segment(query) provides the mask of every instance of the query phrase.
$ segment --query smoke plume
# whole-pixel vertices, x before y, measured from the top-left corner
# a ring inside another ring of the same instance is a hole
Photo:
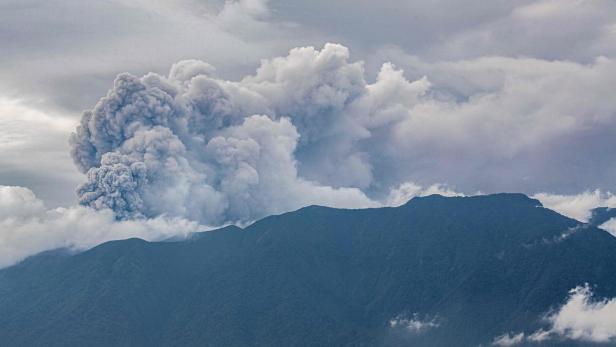
[[[353,208],[400,204],[407,195],[421,194],[409,181],[450,195],[457,194],[448,187],[462,187],[464,192],[519,191],[532,192],[557,187],[570,187],[584,173],[584,163],[573,163],[558,153],[569,147],[574,158],[593,158],[598,149],[585,146],[587,136],[601,137],[616,126],[616,104],[601,92],[616,73],[616,62],[604,57],[589,65],[526,59],[488,58],[465,63],[424,65],[421,69],[439,74],[455,75],[467,82],[462,90],[441,80],[437,86],[425,77],[411,81],[393,64],[384,63],[373,84],[366,80],[363,63],[351,61],[347,47],[327,43],[320,51],[312,47],[293,48],[287,56],[264,60],[255,73],[233,82],[218,77],[214,66],[192,59],[175,64],[166,76],[150,73],[139,78],[125,73],[116,78],[113,88],[92,109],[84,113],[81,124],[71,138],[72,157],[87,179],[78,189],[79,203],[97,209],[112,209],[119,220],[165,216],[186,218],[206,224],[245,223],[267,215],[314,204]],[[596,179],[607,180],[613,170],[606,168]],[[551,91],[549,99],[538,89]],[[576,210],[570,214],[583,218]]]

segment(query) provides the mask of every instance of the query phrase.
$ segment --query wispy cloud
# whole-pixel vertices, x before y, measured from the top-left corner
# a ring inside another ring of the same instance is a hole
[[[394,318],[389,321],[389,327],[396,329],[402,329],[409,333],[414,334],[420,334],[425,332],[429,330],[438,328],[441,324],[438,318],[433,318],[431,319],[427,318],[421,319],[419,314],[415,313],[410,317],[406,317],[403,315],[398,316]]]

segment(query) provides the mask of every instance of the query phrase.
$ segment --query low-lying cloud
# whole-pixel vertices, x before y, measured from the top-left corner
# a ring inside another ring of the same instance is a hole
[[[616,102],[603,92],[616,74],[616,62],[603,57],[588,65],[527,59],[489,58],[451,64],[439,63],[423,69],[444,73],[457,75],[466,82],[457,86],[435,85],[428,76],[410,80],[390,62],[383,65],[374,83],[367,82],[362,61],[352,61],[347,47],[329,43],[320,50],[310,47],[292,49],[287,56],[262,61],[255,74],[233,81],[217,78],[214,66],[194,60],[175,63],[167,76],[151,73],[139,78],[125,73],[117,77],[113,89],[82,117],[81,125],[72,138],[72,156],[88,179],[78,190],[80,204],[98,209],[112,209],[118,219],[149,218],[164,214],[209,224],[242,223],[312,203],[343,207],[363,207],[402,203],[409,180],[425,187],[441,181],[463,191],[532,191],[539,187],[568,186],[568,182],[579,181],[579,164],[561,160],[558,154],[562,147],[576,148],[576,157],[592,157],[597,148],[578,146],[588,135],[599,136],[616,124]],[[574,218],[585,219],[578,207],[568,207],[555,201],[553,205]],[[452,189],[434,186],[433,191],[454,194]],[[611,170],[607,169],[598,178],[607,180]],[[549,99],[537,90],[552,90]],[[560,174],[549,175],[556,168]]]
[[[616,207],[616,197],[610,192],[603,192],[599,190],[594,190],[572,195],[564,195],[544,193],[535,194],[533,197],[541,201],[544,206],[564,215],[578,220],[583,222],[587,222],[591,216],[592,209],[599,207],[605,207],[612,208]]]
[[[184,218],[170,216],[164,213],[152,218],[146,218],[124,215],[119,218],[118,213],[102,205],[97,208],[79,205],[66,208],[49,208],[29,189],[24,187],[0,185],[0,269],[14,264],[28,257],[47,250],[63,248],[76,251],[83,251],[107,241],[131,238],[139,238],[150,241],[156,241],[172,238],[184,238],[195,232],[207,231],[214,227]],[[393,190],[388,202],[392,205],[399,205],[414,197],[438,193],[453,195],[458,194],[439,184],[424,188],[412,183],[406,183]],[[316,188],[306,182],[297,184],[300,193],[311,197],[314,201],[306,200],[306,196],[296,197],[298,204],[308,204],[312,202],[328,205],[342,205],[353,202],[329,200],[333,193],[327,188]],[[436,321],[422,321],[415,319],[400,319],[396,322],[400,325],[407,324],[408,328],[421,330],[435,326]],[[367,200],[366,205],[383,206],[379,202]]]
[[[519,333],[509,333],[496,337],[492,344],[496,346],[512,346],[524,343],[539,343],[564,339],[596,343],[614,342],[616,338],[616,298],[599,300],[594,298],[591,287],[587,284],[570,290],[567,302],[555,311],[547,315],[545,319],[549,326],[547,329],[540,329],[531,334]]]
[[[616,218],[611,218],[611,219],[604,223],[599,226],[601,228],[609,232],[616,237]]]
[[[117,221],[112,211],[108,209],[95,210],[87,207],[79,206],[49,209],[28,188],[9,186],[0,186],[0,268],[11,265],[31,255],[47,250],[61,248],[67,248],[78,251],[87,249],[106,241],[126,238],[137,237],[147,240],[161,240],[169,237],[186,236],[193,232],[208,230],[207,227],[184,219],[161,216],[150,219],[123,221]]]
[[[547,318],[551,324],[551,328],[547,333],[564,337],[570,339],[593,342],[608,342],[616,338],[616,298],[610,299],[597,300],[593,299],[593,294],[589,286],[586,285],[577,287],[571,290],[569,300],[556,312]]]
[[[400,206],[404,204],[414,197],[426,196],[436,194],[449,197],[460,196],[464,196],[464,194],[456,191],[442,184],[434,184],[428,187],[422,187],[412,182],[406,182],[391,190],[384,202],[385,206]]]

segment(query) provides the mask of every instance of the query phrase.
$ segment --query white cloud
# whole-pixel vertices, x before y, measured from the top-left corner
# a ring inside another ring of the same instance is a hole
[[[560,340],[565,339],[588,342],[599,343],[612,342],[616,340],[616,298],[599,300],[593,298],[593,293],[587,284],[570,290],[567,302],[555,311],[548,315],[545,319],[549,325],[549,329],[540,329],[529,335],[523,332],[516,334],[505,334],[494,339],[493,345],[500,346],[512,346],[527,342],[540,343],[555,339]]]
[[[209,229],[197,223],[178,218],[170,218],[163,216],[146,220],[116,221],[111,210],[103,210],[97,211],[84,207],[78,207],[47,209],[42,202],[28,188],[9,186],[0,186],[0,268],[12,265],[28,256],[47,250],[59,248],[68,248],[76,250],[84,250],[106,241],[136,237],[148,240],[158,240],[176,236],[185,236],[192,232],[203,231]]]
[[[225,30],[240,34],[243,36],[257,35],[266,31],[270,24],[265,21],[270,14],[270,10],[268,7],[267,0],[229,0],[224,3],[222,10],[216,16],[216,20]]]
[[[611,218],[611,219],[607,221],[599,226],[600,228],[605,230],[609,232],[616,237],[616,218]]]
[[[399,206],[404,204],[414,197],[426,196],[436,194],[449,197],[456,196],[464,196],[464,194],[455,191],[443,184],[434,184],[428,187],[422,187],[412,182],[406,182],[391,190],[385,201],[385,205],[390,206]]]
[[[586,285],[577,287],[571,290],[569,299],[559,310],[547,318],[551,325],[550,333],[570,339],[592,342],[609,342],[616,338],[616,298],[612,299],[597,300],[593,299],[593,294],[589,286]]]
[[[12,265],[27,257],[49,249],[66,248],[81,251],[107,241],[137,237],[152,241],[175,237],[184,237],[193,232],[205,231],[212,228],[184,218],[172,217],[163,214],[155,218],[118,221],[110,209],[95,210],[89,207],[73,206],[66,208],[48,208],[30,189],[16,186],[0,186],[0,268]],[[323,204],[331,206],[350,205],[362,200],[349,191],[347,195],[337,195],[329,187],[315,187],[309,182],[299,182],[292,198],[295,208],[312,204]],[[411,318],[399,317],[391,321],[391,325],[402,326],[409,330],[418,332],[437,327],[439,320],[421,320],[415,315]],[[447,195],[456,194],[440,185],[422,188],[412,183],[408,183],[403,186],[414,191],[416,196],[442,193]],[[266,200],[289,199],[288,193],[279,192],[278,194],[263,196]],[[236,200],[236,208],[246,208],[245,204],[251,202]],[[235,180],[243,180],[247,177],[242,174],[230,176]],[[381,206],[379,202],[367,201],[368,206]]]
[[[395,186],[408,179],[426,186],[436,182],[447,182],[464,192],[482,191],[487,192],[515,191],[530,194],[543,191],[572,194],[593,187],[608,191],[613,189],[614,156],[608,149],[611,145],[611,133],[616,127],[616,104],[609,94],[610,81],[616,76],[616,64],[613,59],[601,57],[587,63],[524,58],[486,57],[464,60],[429,61],[394,50],[377,57],[378,62],[390,60],[396,63],[397,70],[385,63],[375,83],[367,83],[367,93],[354,103],[360,111],[352,113],[371,134],[357,144],[381,154],[377,164],[371,164],[372,174],[381,186]]]
[[[524,343],[541,343],[547,341],[553,337],[549,331],[539,330],[529,335],[528,335],[523,332],[517,334],[511,333],[504,334],[495,338],[492,343],[493,346],[499,346],[503,347],[510,346],[515,346]]]
[[[401,150],[400,157],[405,157],[409,164],[421,165],[426,174],[436,175],[438,181],[446,181],[445,176],[453,176],[453,180],[469,178],[475,182],[480,181],[491,191],[496,186],[511,186],[510,190],[520,190],[551,189],[575,186],[579,180],[591,185],[592,178],[587,175],[586,159],[590,166],[603,151],[583,144],[586,134],[593,134],[598,137],[608,136],[601,128],[614,126],[616,118],[616,104],[606,93],[608,82],[616,73],[616,64],[611,59],[601,59],[589,65],[566,62],[554,62],[532,59],[493,58],[430,64],[415,60],[407,65],[410,70],[417,69],[419,75],[427,75],[435,92],[449,89],[454,99],[425,98],[420,102],[406,109],[407,115],[396,125],[393,141]],[[607,173],[596,175],[599,186],[609,186],[611,164],[606,164]],[[461,175],[458,179],[451,172],[474,172],[473,176]],[[562,156],[563,148],[571,149],[566,162]],[[577,168],[570,160],[572,156],[582,161]],[[442,158],[429,167],[428,158]],[[454,182],[455,186],[468,186],[469,182]]]
[[[495,346],[500,346],[504,347],[513,346],[521,343],[524,339],[524,333],[514,334],[507,333],[507,334],[502,335],[495,338],[492,344]]]
[[[30,189],[16,186],[0,186],[0,268],[12,265],[27,257],[43,251],[64,247],[79,251],[87,249],[107,241],[135,237],[154,241],[176,236],[183,237],[193,232],[205,231],[212,228],[184,218],[170,217],[164,214],[154,218],[117,221],[112,210],[106,209],[96,210],[81,206],[73,206],[66,208],[48,208]],[[313,204],[322,204],[332,206],[350,206],[364,199],[352,191],[340,194],[328,187],[315,187],[311,182],[299,181],[291,198],[294,207],[288,207],[278,212]],[[405,327],[410,330],[421,331],[439,326],[437,320],[419,320],[415,315],[412,319],[400,318],[392,319],[392,324]],[[416,196],[442,193],[448,195],[455,194],[441,185],[423,188],[411,183],[403,185],[414,191]],[[288,202],[289,197],[288,193],[273,190],[269,194],[261,197],[274,206],[278,198]],[[234,181],[231,185],[244,184],[238,181],[250,180],[247,175],[239,173],[229,176]],[[250,201],[238,200],[233,202],[236,208],[245,208]],[[366,206],[382,206],[378,202],[365,200]],[[241,165],[237,165],[234,170],[242,170]]]
[[[616,207],[616,196],[609,192],[603,192],[599,190],[589,191],[574,195],[563,195],[544,193],[535,194],[533,197],[541,201],[544,207],[551,209],[564,215],[586,223],[591,216],[591,210],[598,207]]]
[[[432,329],[438,328],[440,324],[437,318],[429,319],[420,319],[418,314],[416,313],[412,315],[412,318],[404,318],[403,316],[399,316],[389,321],[389,326],[392,328],[399,328],[403,329],[407,332],[414,334],[420,334]]]

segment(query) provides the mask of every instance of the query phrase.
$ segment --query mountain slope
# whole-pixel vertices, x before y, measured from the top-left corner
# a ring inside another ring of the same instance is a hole
[[[587,224],[595,225],[593,226],[598,226],[608,221],[613,218],[616,218],[616,209],[612,208],[604,207],[594,208],[591,212],[591,216]]]
[[[571,220],[541,206],[539,202],[517,193],[461,198],[419,197],[398,208],[343,210],[313,206],[278,216],[268,217],[246,228],[229,227],[196,235],[187,241],[151,243],[135,239],[110,242],[74,256],[60,251],[41,254],[0,272],[0,339],[4,346],[366,346],[402,345],[423,346],[475,346],[489,343],[495,336],[511,331],[533,331],[542,326],[541,315],[565,301],[569,288],[589,282],[600,297],[616,297],[616,239],[603,230]],[[390,320],[417,318],[439,326],[417,332],[390,326]]]

